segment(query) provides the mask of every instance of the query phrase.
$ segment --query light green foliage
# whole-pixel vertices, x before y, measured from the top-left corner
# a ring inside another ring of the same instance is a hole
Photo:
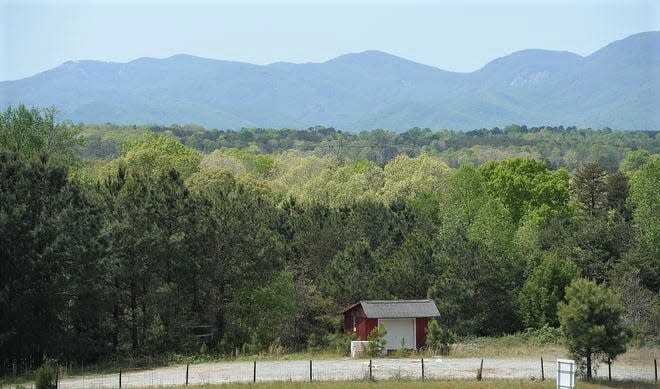
[[[527,213],[520,221],[514,237],[514,244],[523,252],[527,254],[528,258],[532,258],[537,253],[542,250],[542,240],[540,235],[544,227],[557,213],[548,206],[547,205],[543,205],[538,208]]]
[[[330,156],[323,157],[311,156],[304,156],[296,152],[286,152],[276,158],[275,167],[269,184],[274,191],[279,193],[291,195],[306,202],[313,200],[321,200],[311,198],[307,195],[305,186],[311,181],[319,177],[327,171],[337,169],[339,165],[339,161],[335,158]]]
[[[389,202],[399,198],[408,200],[412,200],[425,193],[432,194],[438,194],[442,192],[445,186],[445,182],[449,175],[449,167],[439,159],[424,155],[413,158],[408,157],[407,155],[402,154],[387,163],[384,168],[384,182],[382,190],[384,199]]]
[[[526,328],[541,328],[547,325],[556,327],[560,324],[557,315],[557,304],[564,299],[564,290],[573,280],[579,276],[579,268],[569,260],[559,258],[553,255],[545,255],[538,265],[533,266],[521,290],[518,298],[520,315]]]
[[[370,342],[366,344],[366,351],[368,356],[373,357],[380,355],[383,351],[386,344],[387,343],[384,337],[388,333],[385,327],[381,322],[377,327],[373,328],[371,332],[368,334],[367,339]]]
[[[129,166],[137,166],[149,176],[157,176],[171,169],[178,171],[184,178],[189,176],[199,170],[199,166],[202,159],[201,153],[184,145],[177,140],[168,136],[156,135],[152,133],[147,133],[138,140],[127,142],[124,147],[123,156],[119,160]]]
[[[278,158],[275,178],[270,182],[276,191],[294,197],[300,201],[307,204],[318,202],[335,207],[341,207],[359,201],[378,201],[383,182],[383,177],[382,169],[375,164],[365,160],[343,163],[333,157],[325,157],[321,158],[313,156],[303,157],[288,153]]]
[[[633,174],[630,183],[630,202],[634,208],[634,223],[638,233],[639,252],[638,265],[643,272],[644,282],[649,288],[657,293],[660,289],[660,155],[655,154]]]
[[[364,161],[358,161],[342,166],[335,170],[326,170],[320,175],[309,181],[305,187],[308,201],[319,200],[333,207],[340,207],[354,202],[369,201],[377,201],[379,189],[382,185],[382,172],[380,168],[372,162]]]
[[[566,290],[565,301],[558,304],[558,314],[562,333],[565,339],[565,343],[571,355],[585,371],[587,378],[591,379],[593,369],[598,357],[614,359],[626,351],[626,346],[631,336],[630,331],[623,326],[622,317],[623,309],[619,297],[606,287],[585,279],[575,279]]]
[[[84,158],[91,159],[107,159],[116,158],[120,156],[125,143],[137,140],[150,130],[146,126],[126,125],[121,126],[108,123],[101,124],[87,124],[83,125],[79,136],[84,139],[84,144],[80,145],[76,148],[77,152]]]
[[[55,123],[56,110],[52,108],[41,109],[33,108],[27,108],[22,104],[15,108],[9,107],[0,116],[0,150],[4,149],[24,155],[31,156],[40,153],[50,154],[52,158],[60,158],[70,163],[74,158],[73,150],[75,146],[82,144],[82,138],[78,136],[82,129],[69,123]]]
[[[429,323],[426,329],[426,346],[436,352],[436,351],[442,355],[448,355],[451,349],[451,344],[456,341],[456,337],[454,333],[447,328],[440,325],[437,320],[433,319]]]
[[[248,150],[240,150],[235,148],[227,150],[226,154],[233,157],[242,162],[248,172],[260,176],[265,176],[271,173],[274,167],[275,162],[273,156],[262,154]]]
[[[632,173],[638,170],[642,166],[650,160],[651,154],[648,150],[644,149],[638,149],[640,150],[631,151],[626,154],[625,159],[621,161],[620,166],[621,171],[628,173]]]
[[[490,161],[479,167],[478,171],[484,178],[486,188],[490,193],[501,201],[510,212],[514,222],[518,223],[525,214],[544,205],[556,210],[566,205],[570,197],[569,188],[569,177],[567,172],[563,169],[552,171],[547,168],[543,162],[532,159],[513,158],[498,162]]]
[[[214,150],[214,151],[204,156],[201,162],[201,168],[205,170],[224,170],[236,176],[242,175],[246,173],[247,169],[243,162],[238,158],[225,152],[218,150]]]

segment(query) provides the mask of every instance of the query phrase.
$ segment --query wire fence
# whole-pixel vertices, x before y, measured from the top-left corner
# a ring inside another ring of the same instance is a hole
[[[106,389],[154,386],[217,384],[240,382],[307,381],[389,380],[394,379],[419,380],[423,379],[444,380],[476,380],[479,372],[482,379],[554,380],[556,376],[556,360],[495,359],[434,357],[432,358],[401,358],[357,359],[278,361],[245,361],[191,364],[144,370],[123,369],[111,374],[90,374],[71,376],[60,374],[57,389]],[[652,359],[648,365],[627,365],[619,363],[612,363],[609,369],[607,363],[601,364],[594,377],[615,380],[627,380],[657,382],[657,361]],[[33,383],[20,385],[24,388],[33,388]],[[11,388],[17,385],[7,385]]]

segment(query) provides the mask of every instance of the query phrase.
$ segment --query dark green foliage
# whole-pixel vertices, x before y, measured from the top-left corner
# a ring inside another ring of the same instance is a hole
[[[41,366],[37,369],[35,377],[35,389],[54,389],[57,387],[56,378],[56,369],[51,362],[47,361]]]
[[[76,182],[68,180],[66,167],[44,154],[32,157],[26,157],[10,152],[0,152],[0,247],[0,282],[3,286],[0,301],[0,355],[26,357],[46,352],[50,355],[76,355],[85,358],[95,358],[104,352],[101,340],[107,296],[102,287],[105,264],[100,260],[100,243],[97,239],[101,224],[100,205],[94,196]]]
[[[579,270],[571,261],[551,256],[545,256],[539,264],[533,267],[520,292],[519,299],[521,317],[526,328],[542,328],[548,325],[556,328],[559,324],[556,312],[558,303],[563,301],[565,288],[570,285],[573,279],[579,277]]]
[[[441,227],[435,243],[435,254],[439,271],[434,283],[429,289],[428,296],[436,300],[441,313],[441,324],[448,327],[460,335],[473,334],[492,335],[501,334],[520,327],[515,301],[523,278],[524,263],[515,246],[511,245],[515,228],[509,213],[501,203],[487,195],[481,175],[473,168],[463,167],[454,173],[444,203],[444,214]]]
[[[598,163],[589,163],[581,166],[576,171],[573,178],[573,190],[577,199],[582,205],[583,208],[589,215],[594,216],[606,209],[607,200],[606,183],[606,177],[607,173],[604,166]]]
[[[626,346],[631,336],[630,330],[624,326],[622,320],[623,308],[619,297],[605,287],[584,279],[576,279],[566,290],[566,301],[559,304],[558,309],[558,314],[562,332],[569,352],[572,356],[585,371],[587,379],[592,378],[592,370],[597,362],[597,357],[613,360],[619,355],[626,351]]]

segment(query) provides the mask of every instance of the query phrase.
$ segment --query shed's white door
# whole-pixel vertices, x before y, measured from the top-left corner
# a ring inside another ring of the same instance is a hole
[[[379,319],[379,324],[383,324],[387,331],[385,338],[386,342],[385,347],[386,350],[393,350],[401,348],[401,343],[403,338],[405,348],[410,349],[415,349],[415,318],[406,318],[404,319]]]

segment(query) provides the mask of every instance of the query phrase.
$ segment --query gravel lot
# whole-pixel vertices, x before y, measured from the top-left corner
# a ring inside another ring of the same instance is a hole
[[[233,382],[252,382],[254,375],[254,362],[221,362],[190,365],[188,373],[188,384],[224,383]],[[369,359],[345,359],[312,361],[312,380],[350,380],[363,379],[369,377]],[[152,386],[183,385],[186,381],[186,365],[177,365],[157,369],[122,372],[121,388]],[[518,359],[483,359],[483,379],[509,378],[520,379],[541,379],[541,361]],[[449,358],[435,357],[424,360],[425,377],[436,379],[475,379],[481,360],[477,358]],[[310,379],[310,361],[256,361],[256,381],[304,381]],[[375,379],[400,378],[421,378],[422,370],[422,363],[420,359],[386,359],[373,359],[372,374]],[[80,376],[60,380],[59,389],[119,388],[119,373],[104,375]],[[630,366],[619,364],[612,364],[612,376],[617,379],[631,379],[654,380],[653,366]],[[554,379],[556,372],[555,361],[545,361],[544,371],[546,379]],[[598,376],[607,376],[607,366],[603,364],[598,372]]]

